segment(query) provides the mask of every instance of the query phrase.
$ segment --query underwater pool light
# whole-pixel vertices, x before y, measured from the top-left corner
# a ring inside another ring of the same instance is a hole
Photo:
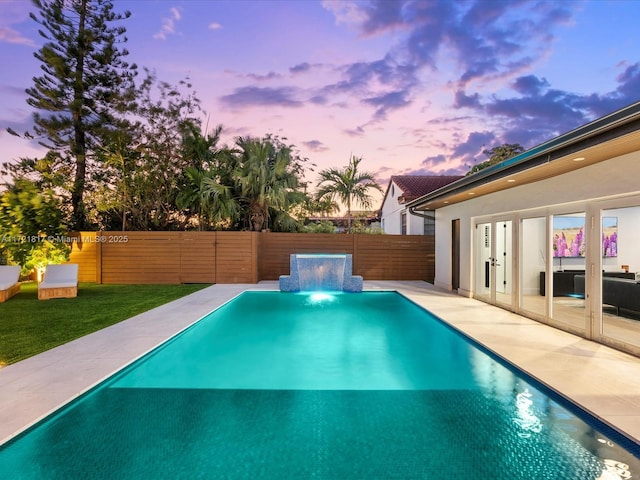
[[[325,292],[312,292],[309,297],[310,301],[310,303],[314,304],[319,303],[335,300],[335,296],[333,294]]]

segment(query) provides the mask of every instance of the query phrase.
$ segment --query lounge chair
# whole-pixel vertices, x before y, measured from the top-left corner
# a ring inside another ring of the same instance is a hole
[[[38,286],[38,300],[44,300],[55,298],[72,298],[77,296],[78,278],[78,264],[51,264],[46,267],[43,280]]]
[[[17,294],[20,290],[19,278],[20,272],[20,266],[12,266],[2,265],[0,268],[0,304]]]

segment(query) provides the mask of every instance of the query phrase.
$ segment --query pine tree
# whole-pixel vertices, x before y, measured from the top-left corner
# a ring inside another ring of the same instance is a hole
[[[49,150],[50,169],[64,175],[65,183],[60,186],[70,193],[71,218],[68,226],[78,231],[87,227],[87,218],[84,205],[84,195],[92,175],[97,169],[98,158],[94,154],[98,147],[109,143],[108,138],[118,129],[126,125],[123,115],[127,102],[133,100],[133,79],[136,73],[136,65],[129,65],[124,59],[129,52],[118,45],[126,42],[125,29],[119,22],[129,17],[131,12],[115,13],[110,0],[32,0],[38,11],[29,16],[41,26],[39,33],[45,40],[44,46],[33,55],[41,62],[42,75],[33,78],[34,85],[26,90],[28,104],[36,109],[34,113],[34,130],[42,145]]]

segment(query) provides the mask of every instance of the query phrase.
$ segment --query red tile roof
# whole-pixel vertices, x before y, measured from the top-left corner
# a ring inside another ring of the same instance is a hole
[[[404,202],[408,202],[434,191],[463,177],[461,176],[436,176],[414,175],[394,175],[390,180],[396,184],[401,189],[403,193],[398,200]]]

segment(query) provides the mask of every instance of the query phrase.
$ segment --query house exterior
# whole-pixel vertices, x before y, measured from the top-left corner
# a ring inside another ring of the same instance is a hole
[[[415,215],[410,213],[407,208],[408,203],[461,178],[460,176],[435,176],[413,175],[397,175],[391,177],[383,199],[380,216],[382,230],[388,234],[398,234],[415,235],[434,234],[435,225],[433,216]]]
[[[407,208],[422,212],[433,212],[436,220],[435,254],[436,258],[434,283],[438,286],[475,298],[598,342],[640,355],[640,242],[640,101],[553,139],[504,162],[458,180],[408,203]]]

